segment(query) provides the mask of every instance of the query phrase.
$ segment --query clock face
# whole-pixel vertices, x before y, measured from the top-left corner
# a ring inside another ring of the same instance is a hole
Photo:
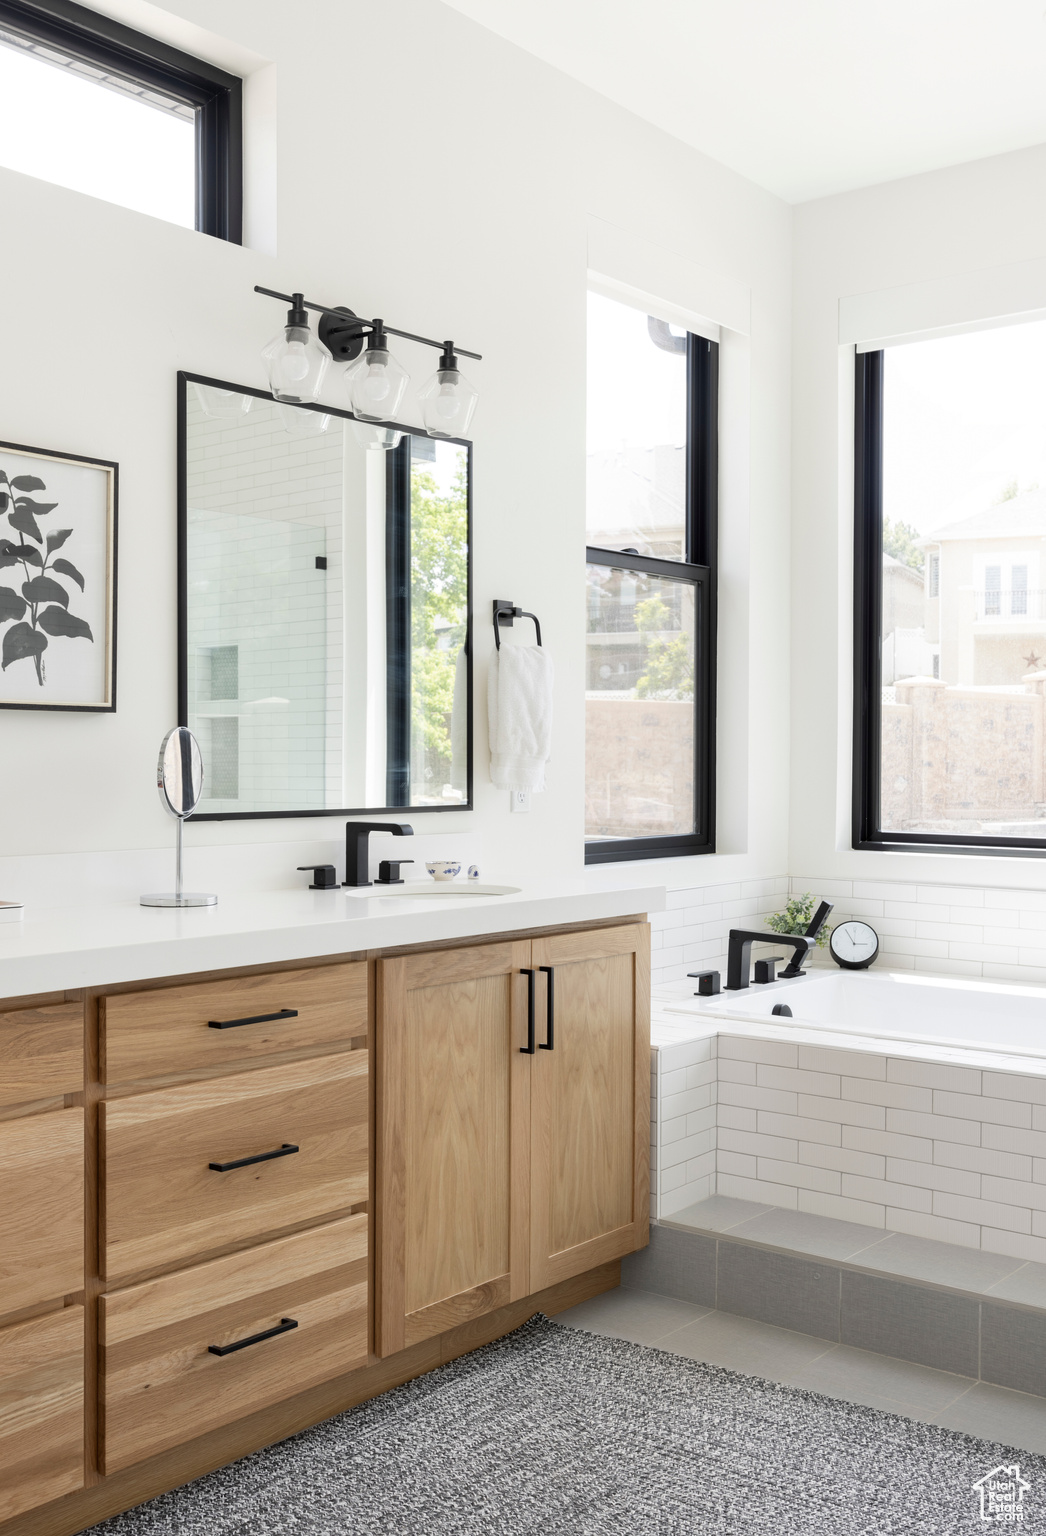
[[[840,966],[849,969],[861,969],[870,965],[876,957],[879,947],[878,935],[869,924],[858,920],[848,920],[839,924],[833,929],[829,943],[830,952]]]

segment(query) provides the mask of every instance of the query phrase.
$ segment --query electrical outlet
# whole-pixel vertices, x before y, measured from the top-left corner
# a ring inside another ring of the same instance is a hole
[[[510,793],[510,808],[513,813],[528,813],[530,808],[530,789],[512,789]]]

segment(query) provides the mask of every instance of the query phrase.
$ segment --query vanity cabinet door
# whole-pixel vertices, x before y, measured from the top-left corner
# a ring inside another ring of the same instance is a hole
[[[642,1247],[649,1238],[649,928],[643,923],[533,940],[533,962],[543,983],[538,999],[539,1043],[547,1043],[547,987],[554,986],[553,1049],[539,1050],[533,1060],[532,1107],[532,1157],[531,1288],[534,1292]]]
[[[527,978],[520,972],[530,964],[530,942],[508,942],[384,960],[378,966],[378,1135],[379,1351],[386,1356],[528,1294],[529,1095],[531,1056],[520,1051],[527,1043]]]
[[[0,1329],[0,1523],[84,1486],[84,1307],[75,1305]]]
[[[84,1286],[84,1111],[77,1107],[0,1122],[0,1315],[81,1291]]]

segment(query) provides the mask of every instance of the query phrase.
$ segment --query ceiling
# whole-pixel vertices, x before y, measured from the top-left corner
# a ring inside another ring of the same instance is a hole
[[[1046,0],[715,0],[445,0],[455,9],[790,202],[798,202],[1046,141]]]

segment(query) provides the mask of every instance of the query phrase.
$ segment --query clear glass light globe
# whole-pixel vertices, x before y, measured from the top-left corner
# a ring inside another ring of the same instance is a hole
[[[287,343],[283,356],[277,361],[277,369],[282,383],[289,384],[299,383],[308,376],[309,362],[304,344],[296,340]]]
[[[332,359],[329,350],[312,333],[308,326],[292,326],[288,325],[264,349],[262,355],[268,374],[271,392],[276,400],[291,403],[307,403],[315,401],[319,396],[323,380]]]
[[[353,413],[361,420],[377,421],[395,419],[407,387],[409,376],[395,358],[385,348],[368,348],[345,376]]]
[[[478,398],[478,391],[458,369],[441,368],[428,380],[419,393],[425,425],[430,435],[447,437],[462,436],[467,432]]]

